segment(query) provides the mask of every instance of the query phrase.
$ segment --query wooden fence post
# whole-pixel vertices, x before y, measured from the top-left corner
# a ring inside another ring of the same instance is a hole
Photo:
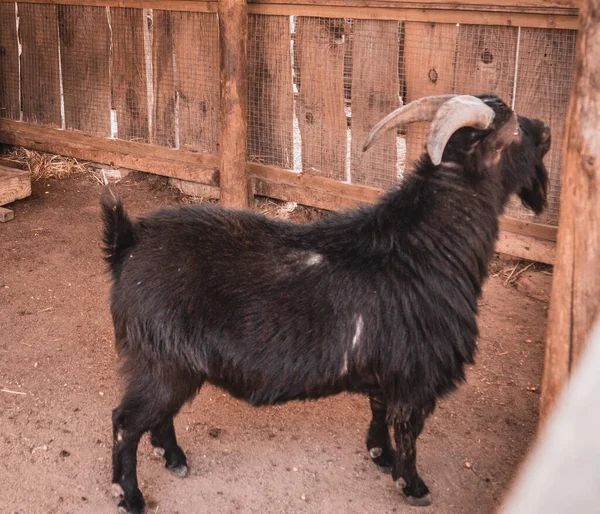
[[[221,95],[220,104],[221,120],[220,143],[220,196],[222,205],[237,208],[248,208],[252,192],[249,182],[246,163],[247,157],[247,82],[248,84],[246,50],[248,30],[248,16],[246,0],[218,0],[219,33],[220,43],[220,73]]]
[[[545,421],[583,350],[595,322],[600,316],[600,155],[600,87],[597,80],[600,75],[600,0],[582,0],[580,14],[581,30],[578,45],[575,70],[575,76],[568,115],[563,160],[560,225],[558,230],[557,251],[548,324],[547,343],[540,412],[541,422]]]

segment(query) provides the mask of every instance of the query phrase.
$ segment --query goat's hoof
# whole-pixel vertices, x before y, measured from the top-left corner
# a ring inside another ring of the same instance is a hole
[[[431,495],[428,493],[421,497],[409,496],[405,496],[408,504],[412,506],[419,507],[423,507],[431,505],[432,501],[431,499]]]
[[[154,447],[153,452],[154,456],[158,457],[159,458],[163,458],[165,454],[165,449],[160,447]]]
[[[125,507],[123,506],[119,506],[118,509],[118,514],[143,514],[146,512],[144,507],[140,510],[129,510]]]
[[[178,465],[180,466],[168,467],[167,468],[171,474],[172,473],[175,476],[181,478],[186,478],[189,474],[189,468],[185,465]]]
[[[144,499],[142,493],[137,489],[121,497],[118,506],[118,514],[143,514],[146,512]],[[112,484],[119,488],[113,487],[113,492],[124,491],[119,484]]]
[[[376,459],[380,457],[382,454],[383,453],[383,449],[380,447],[374,447],[370,449],[369,450],[369,454],[372,459]]]
[[[118,483],[112,483],[111,489],[112,493],[112,495],[116,498],[122,499],[124,496],[124,492],[120,484]]]
[[[380,447],[374,447],[369,449],[369,455],[372,461],[376,464],[380,471],[387,474],[391,472],[393,465],[393,457],[391,454],[391,452]]]

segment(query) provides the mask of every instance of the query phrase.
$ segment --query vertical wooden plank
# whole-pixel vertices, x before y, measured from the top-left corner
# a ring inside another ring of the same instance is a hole
[[[553,144],[545,160],[550,176],[548,200],[548,206],[545,212],[536,219],[543,223],[558,224],[562,151],[563,136],[574,67],[576,33],[572,31],[547,29],[521,28],[519,59],[516,89],[515,109],[519,114],[544,120],[551,127]]]
[[[110,48],[110,33],[106,7],[95,7],[58,5],[57,9],[60,40],[60,48],[65,116],[65,128],[74,129],[97,135],[111,136],[110,120],[111,99],[109,70]]]
[[[16,18],[16,4],[12,3],[0,3],[0,118],[6,118],[20,120],[19,64],[18,45]]]
[[[598,80],[600,68],[600,0],[583,0],[580,15],[582,29],[579,38],[575,76],[568,112],[563,164],[560,225],[558,231],[557,250],[548,323],[546,351],[540,411],[542,423],[548,418],[569,377],[581,356],[593,328],[600,319],[600,178],[600,87]],[[541,47],[546,52],[552,52],[547,43]],[[544,40],[553,39],[552,34],[546,34]],[[525,39],[541,37],[530,34]]]
[[[23,119],[28,122],[48,125],[61,126],[61,103],[57,20],[56,15],[56,6],[50,5],[18,3],[20,41],[22,46],[21,63],[21,86]]]
[[[288,169],[293,167],[293,114],[294,102],[290,45],[290,21],[289,16],[250,15],[249,20],[248,52],[248,151],[251,159],[266,164],[274,164]]]
[[[153,15],[153,92],[154,96],[153,129],[152,140],[155,144],[172,147],[176,147],[175,106],[176,102],[175,89],[175,52],[172,13],[164,10],[154,10]]]
[[[253,190],[250,186],[247,171],[247,107],[248,81],[246,51],[248,32],[248,16],[246,0],[219,0],[218,5],[220,51],[220,88],[221,92],[220,109],[221,123],[220,144],[220,196],[222,205],[237,208],[247,208],[253,200]]]
[[[454,63],[455,59],[457,35],[457,28],[455,24],[442,24],[411,22],[405,24],[405,71],[407,94],[407,103],[424,96],[445,94],[452,93],[454,89],[455,71]],[[423,153],[426,134],[428,123],[416,123],[406,127],[406,168]]]
[[[518,27],[483,26],[473,25],[460,25],[458,30],[457,43],[455,93],[460,94],[469,94],[492,93],[497,95],[507,104],[512,106],[518,34]]]
[[[296,104],[299,127],[302,139],[302,171],[341,180],[346,179],[346,170],[347,127],[344,105],[344,78],[343,73],[346,31],[344,19],[297,17],[296,22],[296,46],[301,80],[299,93]]]
[[[110,7],[113,48],[112,84],[112,103],[116,113],[118,138],[145,142],[149,141],[148,108],[148,94],[144,42],[144,29],[145,17],[142,9],[118,8]]]
[[[219,108],[219,29],[217,16],[212,13],[198,13],[172,12],[176,63],[176,84],[178,96],[179,136],[181,148],[216,154],[219,148],[219,130],[220,125]]]
[[[383,137],[375,151],[363,152],[362,147],[368,133],[377,122],[399,106],[398,53],[398,21],[355,20],[353,38],[352,102],[351,181],[380,188],[388,188],[397,181],[397,131],[390,131]]]

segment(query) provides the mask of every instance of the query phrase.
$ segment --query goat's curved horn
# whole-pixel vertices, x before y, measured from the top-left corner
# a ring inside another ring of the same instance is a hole
[[[480,99],[476,97],[468,95],[461,95],[453,98],[444,103],[435,114],[428,135],[427,149],[430,157],[434,165],[439,165],[446,145],[451,136],[458,130],[463,127],[473,127],[479,129],[487,129],[492,124],[495,114],[492,108],[487,105]]]
[[[431,121],[440,107],[446,102],[457,95],[449,94],[447,95],[441,95],[424,97],[409,103],[397,109],[388,115],[376,124],[370,132],[363,146],[363,151],[367,151],[378,138],[380,134],[398,126],[421,121]]]

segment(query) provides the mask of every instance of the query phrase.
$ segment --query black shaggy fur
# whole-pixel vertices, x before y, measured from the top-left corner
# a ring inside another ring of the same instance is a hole
[[[119,200],[108,190],[102,199],[106,256],[114,281],[111,304],[118,350],[127,387],[121,403],[113,412],[114,435],[113,472],[122,512],[139,513],[145,506],[136,478],[136,450],[141,435],[149,429],[152,443],[164,456],[169,470],[183,477],[187,472],[186,458],[176,441],[172,420],[184,402],[193,398],[206,380],[255,405],[275,404],[351,391],[369,395],[373,416],[366,443],[372,459],[382,467],[393,467],[393,479],[405,479],[404,493],[412,504],[428,504],[428,488],[416,472],[416,439],[439,397],[453,390],[464,378],[464,364],[473,362],[477,334],[477,302],[498,234],[498,219],[510,194],[517,192],[528,207],[540,213],[546,202],[547,175],[542,159],[550,145],[549,131],[542,122],[518,117],[497,97],[481,96],[496,112],[493,130],[460,129],[448,142],[441,166],[434,166],[426,154],[398,188],[388,193],[374,206],[330,215],[309,225],[299,225],[248,212],[205,206],[162,210],[133,222],[128,218]],[[394,428],[396,450],[391,445],[388,424]]]

